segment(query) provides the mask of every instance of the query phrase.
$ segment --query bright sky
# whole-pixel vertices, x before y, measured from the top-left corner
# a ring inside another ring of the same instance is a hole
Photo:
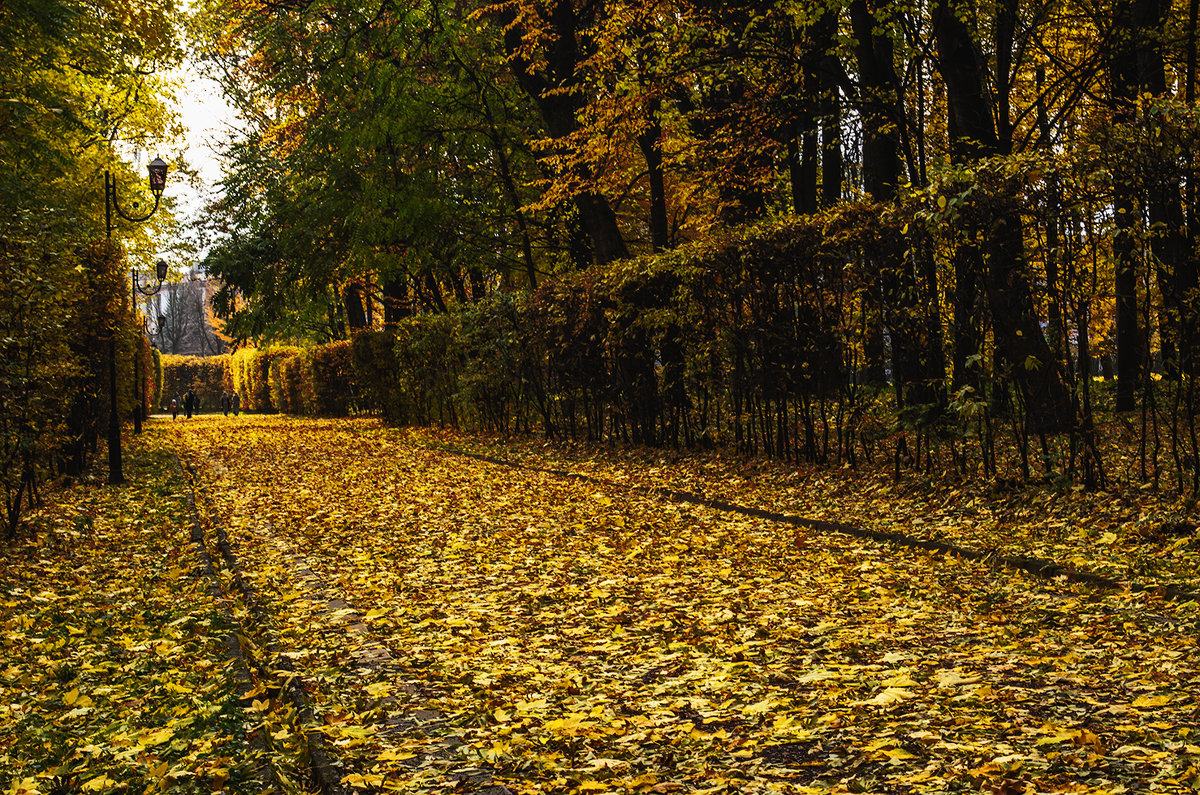
[[[215,151],[220,140],[225,136],[234,117],[233,111],[226,103],[216,83],[201,77],[189,63],[183,70],[185,85],[180,97],[180,111],[189,130],[188,140],[190,153],[206,181],[215,182],[220,176],[220,170]]]
[[[182,67],[183,87],[178,91],[179,109],[184,125],[188,128],[186,157],[189,163],[199,171],[200,186],[180,179],[173,186],[173,192],[179,204],[181,219],[186,224],[199,219],[206,202],[215,191],[222,174],[219,152],[221,142],[227,139],[231,128],[236,122],[236,114],[226,103],[216,83],[200,76],[190,63]]]

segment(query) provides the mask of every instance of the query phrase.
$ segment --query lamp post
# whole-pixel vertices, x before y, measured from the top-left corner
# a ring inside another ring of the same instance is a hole
[[[131,269],[132,296],[133,303],[136,309],[138,294],[149,297],[155,295],[161,290],[162,284],[166,277],[168,267],[166,262],[160,258],[156,264],[156,273],[157,283],[153,285],[142,285],[136,269]],[[140,373],[141,352],[139,338],[139,345],[134,358],[135,380],[138,386],[138,402],[134,412],[134,434],[140,434],[142,429],[142,415],[145,403],[145,388],[144,379]],[[148,317],[143,323],[143,334],[147,329]]]
[[[117,198],[116,181],[109,171],[105,170],[106,229],[107,236],[110,240],[115,226],[114,213],[127,221],[136,223],[148,220],[159,208],[168,170],[167,163],[156,157],[147,167],[149,178],[149,188],[155,199],[154,205],[145,215],[134,216],[121,209]]]
[[[155,199],[154,205],[146,215],[131,215],[121,208],[117,198],[116,181],[106,169],[105,174],[106,237],[110,240],[115,226],[114,213],[129,222],[138,223],[147,220],[158,210],[165,185],[168,168],[166,163],[157,157],[148,165],[149,187]],[[116,353],[116,323],[109,338],[109,366],[110,412],[108,432],[109,466],[108,484],[116,485],[124,482],[117,389]],[[140,431],[140,418],[135,420]]]

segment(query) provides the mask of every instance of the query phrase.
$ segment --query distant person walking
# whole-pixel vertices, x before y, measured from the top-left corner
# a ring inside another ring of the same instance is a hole
[[[170,408],[173,420],[177,419],[179,411],[179,403],[178,398],[172,397],[170,403]]]
[[[231,399],[229,393],[224,390],[221,397],[221,405],[224,416],[228,416],[231,408]]]
[[[192,418],[194,412],[198,411],[198,400],[193,390],[189,389],[184,398],[184,406],[186,418]]]
[[[240,411],[240,399],[239,395],[235,390],[230,397],[231,408],[235,416],[238,416]]]

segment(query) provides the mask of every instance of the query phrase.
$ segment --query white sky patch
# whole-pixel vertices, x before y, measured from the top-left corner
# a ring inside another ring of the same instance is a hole
[[[215,82],[200,76],[192,64],[186,64],[182,71],[184,84],[179,96],[181,116],[188,129],[187,140],[189,157],[207,185],[213,185],[221,178],[221,165],[219,151],[221,143],[228,139],[236,121],[235,111],[226,103],[224,96]]]
[[[238,125],[238,114],[228,103],[216,82],[201,76],[193,63],[187,61],[179,70],[181,85],[177,90],[178,110],[186,131],[186,159],[198,174],[198,181],[180,179],[169,187],[177,202],[178,214],[184,226],[192,226],[202,221],[206,204],[216,197],[219,182],[223,175],[221,148],[234,135]],[[203,258],[203,250],[198,255]]]

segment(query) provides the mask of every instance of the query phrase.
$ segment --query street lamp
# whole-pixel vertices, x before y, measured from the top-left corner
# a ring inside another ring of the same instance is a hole
[[[159,259],[156,264],[156,271],[157,283],[153,285],[142,285],[136,269],[131,269],[132,298],[135,309],[137,305],[137,296],[140,294],[147,297],[155,295],[160,291],[167,274],[168,266],[164,260]],[[145,403],[145,384],[140,372],[141,352],[139,339],[139,345],[134,358],[135,380],[138,386],[138,402],[134,412],[134,434],[140,434],[142,429],[142,415]],[[143,324],[143,333],[147,331],[148,317]]]
[[[146,215],[137,216],[129,214],[120,207],[117,196],[116,181],[109,171],[105,170],[105,190],[106,236],[110,241],[115,227],[114,213],[129,222],[138,223],[147,220],[158,210],[165,185],[168,168],[166,163],[157,157],[148,165],[149,187],[155,199],[154,205]],[[116,359],[116,323],[109,341],[109,366],[110,412],[108,435],[109,461],[109,484],[115,485],[124,483],[121,444],[120,423],[118,411]],[[139,414],[135,414],[135,424],[140,431],[140,406]]]
[[[117,198],[115,178],[106,169],[105,176],[106,221],[107,238],[111,239],[112,232],[115,227],[113,216],[114,212],[121,218],[131,222],[142,222],[149,219],[158,209],[165,186],[168,168],[165,162],[156,157],[147,167],[149,179],[149,188],[155,199],[154,206],[143,216],[134,216],[121,209]]]

